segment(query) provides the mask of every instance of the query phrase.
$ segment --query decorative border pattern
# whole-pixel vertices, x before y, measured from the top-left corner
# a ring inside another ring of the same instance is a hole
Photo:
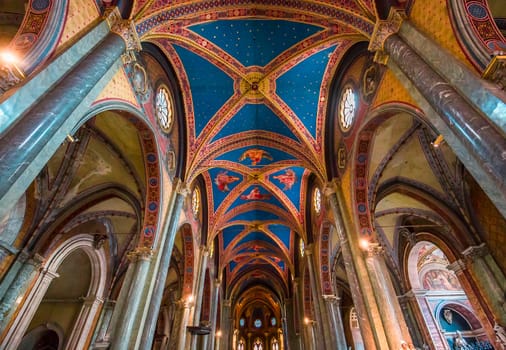
[[[332,281],[330,265],[330,259],[329,255],[330,251],[330,231],[331,225],[328,223],[324,223],[322,227],[320,239],[320,268],[322,291],[323,295],[329,295],[333,294],[332,287]]]
[[[193,236],[190,224],[185,224],[181,229],[181,233],[183,242],[184,258],[183,286],[182,293],[182,298],[192,294],[193,287],[194,269],[194,259]]]
[[[137,118],[133,117],[128,120],[136,126],[140,134],[140,141],[142,145],[145,163],[146,177],[146,201],[143,226],[141,232],[141,236],[139,240],[138,246],[143,247],[152,247],[155,239],[158,228],[160,200],[161,196],[160,180],[160,172],[159,157],[156,142],[153,133],[144,122]]]

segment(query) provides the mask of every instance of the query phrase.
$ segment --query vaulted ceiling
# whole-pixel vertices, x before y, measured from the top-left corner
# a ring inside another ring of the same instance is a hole
[[[342,56],[351,43],[367,39],[372,32],[375,20],[373,1],[310,1],[180,1],[166,5],[164,1],[136,1],[132,12],[141,41],[154,43],[164,52],[177,74],[183,92],[187,132],[186,174],[189,184],[202,175],[207,195],[208,240],[218,237],[221,269],[225,271],[230,293],[233,287],[239,293],[254,281],[260,281],[279,293],[287,293],[299,236],[306,240],[306,202],[308,195],[308,177],[313,174],[322,182],[326,173],[323,130],[330,82]]]

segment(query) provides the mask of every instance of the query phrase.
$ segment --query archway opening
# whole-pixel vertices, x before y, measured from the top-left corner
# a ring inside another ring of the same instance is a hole
[[[430,332],[431,340],[436,349],[464,349],[468,347],[482,349],[493,349],[480,322],[477,318],[468,298],[455,273],[448,268],[449,262],[442,250],[432,243],[425,241],[421,241],[416,244],[410,252],[408,260],[409,279],[412,287],[425,324],[428,329],[437,329],[439,332]]]
[[[63,339],[58,340],[63,343],[70,337],[89,290],[92,276],[90,259],[84,251],[79,249],[71,253],[62,263],[58,268],[56,272],[56,277],[52,281],[43,298],[27,330],[26,336],[28,339],[30,332],[38,327],[48,324],[54,324],[61,328]],[[54,343],[51,337],[43,335],[42,340],[51,344],[58,344],[58,342]]]

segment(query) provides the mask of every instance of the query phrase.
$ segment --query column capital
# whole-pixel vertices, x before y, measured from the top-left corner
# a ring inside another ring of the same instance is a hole
[[[391,8],[389,14],[388,18],[385,20],[378,20],[375,25],[370,41],[368,49],[370,51],[376,52],[377,51],[384,51],[384,44],[387,38],[392,35],[398,32],[402,24],[407,17],[403,10],[395,8]]]
[[[230,299],[226,299],[224,300],[223,301],[223,306],[226,307],[231,307],[231,301]]]
[[[60,276],[57,272],[49,270],[45,268],[44,267],[41,271],[41,276],[42,274],[43,279],[49,279],[50,281],[56,278],[60,277]]]
[[[175,178],[174,181],[174,189],[176,192],[184,197],[186,197],[190,192],[189,187],[188,189],[188,184],[184,182],[180,179],[179,178]]]
[[[36,253],[27,258],[25,261],[26,264],[28,264],[32,265],[37,268],[41,267],[44,262],[45,262],[45,258],[42,256]]]
[[[408,229],[404,227],[400,229],[399,230],[398,232],[399,236],[403,236],[409,243],[412,246],[416,245],[416,233],[411,231]]]
[[[118,7],[113,7],[105,13],[105,18],[110,28],[111,32],[115,33],[122,37],[125,42],[127,52],[132,51],[139,51],[142,49],[141,42],[139,38],[136,30],[134,21],[130,20],[124,20],[121,16]]]
[[[221,280],[220,279],[216,279],[215,278],[214,283],[215,288],[219,288],[221,284]]]
[[[366,257],[372,257],[379,256],[383,256],[384,252],[384,248],[378,243],[369,243],[369,244],[366,250],[365,251]]]
[[[177,300],[174,304],[181,308],[189,308],[193,306],[194,302],[187,299],[189,298],[183,297],[181,299]]]
[[[471,246],[466,249],[462,252],[462,255],[466,258],[472,261],[476,260],[477,258],[484,257],[484,256],[489,254],[489,250],[485,243],[483,243],[477,246]]]
[[[307,245],[306,244],[304,251],[304,255],[308,257],[312,255],[313,254],[314,244],[315,243],[311,243]]]
[[[88,295],[90,296],[83,297],[81,298],[84,304],[86,305],[99,304],[103,304],[105,300],[95,295]]]
[[[209,248],[207,246],[203,245],[199,247],[201,248],[200,249],[203,255],[205,256],[209,256]]]
[[[456,273],[457,274],[463,273],[467,268],[466,264],[462,259],[458,259],[452,263],[448,265],[447,264],[447,269],[452,271]]]
[[[323,194],[327,197],[334,195],[335,197],[337,189],[336,188],[338,184],[339,179],[333,179],[325,184],[323,188]]]
[[[483,74],[482,73],[482,78],[490,81],[498,85],[502,90],[506,89],[506,53],[501,53],[498,55],[494,55],[492,59],[486,68]]]
[[[300,278],[298,277],[296,277],[292,279],[292,283],[295,290],[297,289],[297,287],[300,283]]]
[[[337,296],[332,294],[328,294],[330,295],[322,295],[323,299],[327,302],[333,304],[339,305],[339,304],[341,300],[342,299]]]
[[[408,304],[410,301],[415,299],[416,298],[415,294],[413,290],[409,290],[404,294],[398,296],[397,298],[400,304]]]
[[[140,260],[144,260],[148,261],[152,258],[153,254],[154,251],[150,248],[146,247],[137,247],[137,248],[127,253],[127,257],[131,262],[135,262]]]

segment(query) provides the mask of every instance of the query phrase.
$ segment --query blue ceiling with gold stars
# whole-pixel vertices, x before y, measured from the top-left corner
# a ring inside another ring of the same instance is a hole
[[[364,0],[358,5],[354,0],[346,0],[338,4],[334,1],[296,0],[291,7],[276,0],[233,1],[227,2],[183,1],[164,8],[155,1],[135,1],[134,9],[141,14],[137,27],[138,34],[162,48],[175,70],[182,88],[187,126],[187,181],[192,184],[198,175],[203,177],[208,200],[208,240],[217,238],[221,267],[227,274],[227,282],[249,273],[252,277],[275,273],[272,280],[288,282],[296,251],[297,235],[304,236],[309,175],[325,178],[323,126],[330,82],[340,58],[352,42],[350,35],[358,36],[372,32],[374,22],[369,19],[368,0]]]
[[[261,249],[268,256],[290,257],[294,250],[294,235],[303,225],[302,206],[305,190],[302,180],[309,171],[298,154],[289,147],[279,147],[277,143],[298,145],[300,152],[312,155],[308,147],[317,137],[317,119],[322,82],[327,71],[329,59],[338,45],[314,46],[295,62],[285,62],[280,58],[296,45],[321,31],[321,27],[303,23],[277,20],[248,19],[215,21],[189,26],[188,29],[205,41],[205,47],[212,47],[223,56],[224,60],[213,54],[204,54],[199,50],[174,43],[173,47],[184,68],[190,90],[194,117],[194,136],[197,142],[202,139],[202,148],[214,146],[223,149],[213,157],[205,159],[205,178],[212,190],[209,196],[213,228],[221,233],[221,250],[242,257],[230,261],[227,268],[231,274],[239,264],[239,271],[258,263],[257,256],[238,252],[247,247]],[[286,265],[282,258],[262,261],[275,266],[276,270],[286,273]],[[240,215],[226,216],[237,211]]]

